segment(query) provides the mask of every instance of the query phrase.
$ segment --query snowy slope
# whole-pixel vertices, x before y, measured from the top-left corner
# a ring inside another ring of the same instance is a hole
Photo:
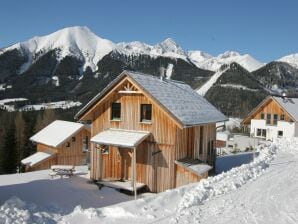
[[[205,53],[203,55],[199,50],[198,52],[194,51],[192,51],[188,53],[190,60],[200,68],[209,70],[213,71],[217,71],[221,66],[225,64],[229,64],[233,62],[236,62],[249,71],[254,71],[264,66],[264,63],[262,63],[257,60],[248,54],[241,55],[237,52],[233,51],[228,51],[215,57],[213,57]]]
[[[217,70],[215,74],[213,74],[211,78],[198,89],[196,90],[198,94],[202,95],[203,97],[214,84],[223,73],[229,69],[229,66],[226,67],[226,68],[222,70],[220,69]]]
[[[59,30],[51,34],[45,36],[39,37],[34,37],[24,42],[18,43],[7,48],[3,50],[5,51],[15,49],[20,49],[29,56],[29,61],[23,67],[20,72],[21,73],[25,71],[39,56],[51,50],[59,49],[59,59],[61,59],[68,55],[77,57],[78,58],[84,60],[84,68],[90,66],[92,70],[95,70],[97,62],[104,56],[110,52],[115,48],[115,44],[108,40],[100,38],[86,27],[81,27],[77,26],[75,27],[70,27]]]
[[[298,69],[298,53],[294,54],[293,54],[285,56],[277,60],[277,61],[284,62],[288,63],[289,64]]]

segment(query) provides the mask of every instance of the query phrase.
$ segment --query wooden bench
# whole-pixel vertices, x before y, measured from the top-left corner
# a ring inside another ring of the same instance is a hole
[[[55,165],[51,166],[51,172],[49,174],[52,178],[56,176],[60,176],[62,178],[63,176],[67,176],[69,177],[73,176],[73,174],[75,170],[74,166],[62,165]]]

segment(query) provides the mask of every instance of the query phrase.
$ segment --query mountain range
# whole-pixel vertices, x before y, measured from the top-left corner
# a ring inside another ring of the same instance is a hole
[[[298,54],[289,55],[266,64],[259,61],[248,54],[243,55],[234,51],[228,51],[216,56],[197,50],[185,51],[173,40],[169,38],[155,45],[151,45],[137,41],[116,43],[98,36],[86,27],[68,27],[42,37],[34,37],[26,41],[17,43],[8,47],[0,49],[0,98],[15,97],[26,97],[33,102],[71,99],[86,102],[103,88],[124,69],[135,70],[156,75],[160,73],[160,68],[164,67],[167,71],[171,70],[171,78],[186,82],[199,92],[203,92],[209,100],[226,114],[232,116],[242,116],[258,103],[267,95],[272,93],[279,94],[284,91],[291,95],[297,95],[298,79]]]

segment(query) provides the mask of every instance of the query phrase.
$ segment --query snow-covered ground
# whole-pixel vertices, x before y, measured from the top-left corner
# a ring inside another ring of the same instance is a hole
[[[68,109],[73,107],[77,107],[82,105],[82,103],[78,101],[58,101],[56,102],[44,103],[31,105],[27,105],[18,109],[21,111],[35,110],[52,109],[57,109],[59,108],[64,109]]]
[[[69,101],[61,101],[45,103],[35,104],[30,105],[26,105],[17,109],[20,111],[28,111],[35,110],[54,109],[59,109],[57,108],[65,109],[69,109],[69,108],[81,106],[82,103],[78,101],[73,101],[67,100]],[[26,101],[29,99],[23,98],[11,98],[9,99],[4,99],[0,100],[0,108],[1,108],[9,112],[15,111],[16,109],[14,105],[7,104],[9,103],[21,101]]]
[[[238,223],[298,223],[298,147],[298,139],[280,140],[270,145],[265,146],[261,149],[258,157],[252,162],[233,169],[229,171],[202,181],[158,194],[153,196],[100,208],[95,205],[90,208],[85,209],[84,203],[90,205],[89,200],[99,204],[97,194],[92,190],[87,190],[84,195],[76,192],[82,182],[75,181],[62,191],[60,200],[72,208],[76,205],[80,205],[67,215],[62,215],[55,210],[41,210],[29,203],[39,202],[37,194],[33,194],[36,190],[40,191],[40,187],[34,186],[34,180],[28,180],[32,186],[23,188],[15,179],[14,175],[0,176],[0,183],[8,181],[6,192],[0,186],[0,195],[4,194],[5,198],[9,198],[8,192],[22,198],[26,203],[16,198],[13,198],[0,207],[0,223],[5,223],[5,220],[11,219],[6,223],[33,223],[51,222],[66,223]],[[57,197],[56,193],[60,183],[54,184],[61,179],[52,181],[55,186],[52,186],[50,180],[43,186],[45,195],[40,196],[42,201],[51,201],[51,197]],[[56,194],[46,193],[50,191]],[[107,194],[109,198],[113,194]]]
[[[22,223],[21,220],[25,220],[25,223],[39,223],[39,218],[47,223],[52,223],[56,220],[60,219],[62,215],[72,212],[77,205],[79,205],[83,208],[98,208],[133,199],[133,197],[119,192],[113,189],[104,187],[100,190],[96,185],[90,182],[87,166],[83,166],[79,167],[76,167],[76,172],[74,176],[70,178],[62,178],[58,177],[53,179],[49,176],[50,171],[47,170],[31,172],[20,174],[4,175],[0,175],[0,205],[0,223]]]

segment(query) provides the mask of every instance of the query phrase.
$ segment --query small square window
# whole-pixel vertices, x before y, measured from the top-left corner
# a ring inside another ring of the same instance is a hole
[[[261,136],[262,132],[262,129],[257,129],[257,136]]]
[[[72,137],[72,142],[75,142],[76,141],[76,137]]]
[[[283,131],[278,131],[278,137],[283,137]]]
[[[285,115],[283,114],[280,115],[280,120],[283,121],[285,120]]]
[[[261,119],[265,119],[265,117],[264,113],[261,113]]]
[[[120,120],[121,116],[121,103],[112,103],[111,110],[111,120]]]
[[[150,122],[152,119],[152,105],[150,104],[141,104],[141,122]]]
[[[109,146],[105,146],[101,149],[102,153],[102,154],[107,155],[109,154]]]
[[[70,142],[66,142],[66,146],[65,144],[66,147],[70,147]]]

